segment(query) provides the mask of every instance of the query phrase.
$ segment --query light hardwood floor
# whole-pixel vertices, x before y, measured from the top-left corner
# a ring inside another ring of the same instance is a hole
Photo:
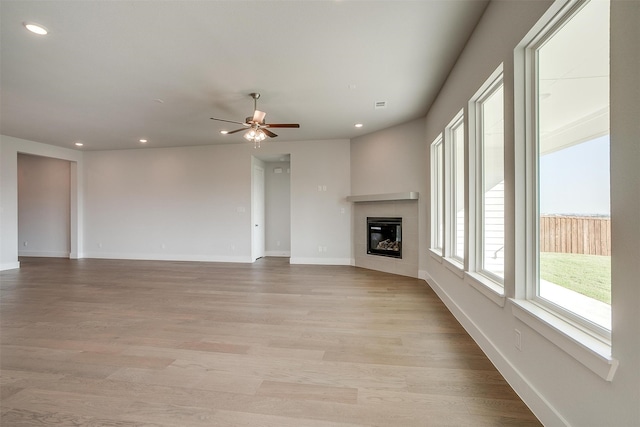
[[[253,264],[54,259],[22,258],[21,269],[1,272],[0,336],[1,340],[1,426],[253,426],[280,427],[357,426],[526,426],[541,425],[424,281],[353,267],[289,265],[286,258],[265,258]]]

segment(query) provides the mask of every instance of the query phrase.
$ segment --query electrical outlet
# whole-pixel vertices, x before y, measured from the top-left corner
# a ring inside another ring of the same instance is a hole
[[[522,351],[522,341],[521,332],[517,329],[514,330],[515,336],[515,347],[520,351]]]

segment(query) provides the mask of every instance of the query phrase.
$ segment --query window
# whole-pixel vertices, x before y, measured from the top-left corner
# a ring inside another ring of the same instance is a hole
[[[532,219],[534,255],[529,295],[530,299],[600,335],[609,337],[611,326],[611,285],[609,181],[609,3],[604,0],[578,3],[550,28],[545,31],[530,45],[531,63],[532,139],[534,150],[528,152],[534,188],[530,193],[532,211],[528,212]]]
[[[502,286],[504,277],[505,216],[504,207],[504,103],[502,65],[488,80],[472,100],[470,107],[473,115],[474,133],[473,139],[475,150],[475,213],[476,225],[474,235],[474,263],[471,268],[476,272]]]
[[[444,238],[444,171],[443,167],[444,163],[443,140],[441,133],[431,145],[431,239],[431,248],[442,255]]]
[[[445,245],[447,256],[461,263],[464,263],[465,255],[465,167],[465,157],[464,116],[462,110],[447,127],[445,134],[445,141],[448,171],[447,173],[448,183],[448,209],[446,221],[449,232],[447,241]]]

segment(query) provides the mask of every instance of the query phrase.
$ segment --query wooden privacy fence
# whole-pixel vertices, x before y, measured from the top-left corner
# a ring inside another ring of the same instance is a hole
[[[540,252],[554,252],[611,256],[611,240],[610,217],[587,217],[554,215],[554,216],[540,216]]]

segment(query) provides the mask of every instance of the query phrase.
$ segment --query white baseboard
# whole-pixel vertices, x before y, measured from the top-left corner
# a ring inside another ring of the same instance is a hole
[[[18,257],[41,257],[62,258],[70,258],[70,253],[63,251],[26,251],[22,250],[18,252]]]
[[[265,254],[266,257],[290,257],[291,255],[290,251],[266,251]]]
[[[550,426],[560,425],[565,426],[569,424],[557,411],[536,389],[508,359],[482,330],[448,294],[425,270],[419,270],[419,278],[425,280],[443,302],[458,321],[474,340],[514,390],[542,423]]]
[[[253,261],[251,257],[241,256],[213,256],[174,254],[146,254],[106,253],[90,253],[84,253],[84,258],[105,259],[138,260],[163,261],[179,261],[202,262],[215,262],[238,263],[252,263]]]
[[[351,265],[351,258],[305,258],[301,257],[293,258],[293,256],[290,260],[290,264],[296,264],[319,265]]]
[[[0,271],[10,270],[15,269],[19,269],[20,267],[20,262],[14,262],[12,263],[6,263],[0,264]]]

